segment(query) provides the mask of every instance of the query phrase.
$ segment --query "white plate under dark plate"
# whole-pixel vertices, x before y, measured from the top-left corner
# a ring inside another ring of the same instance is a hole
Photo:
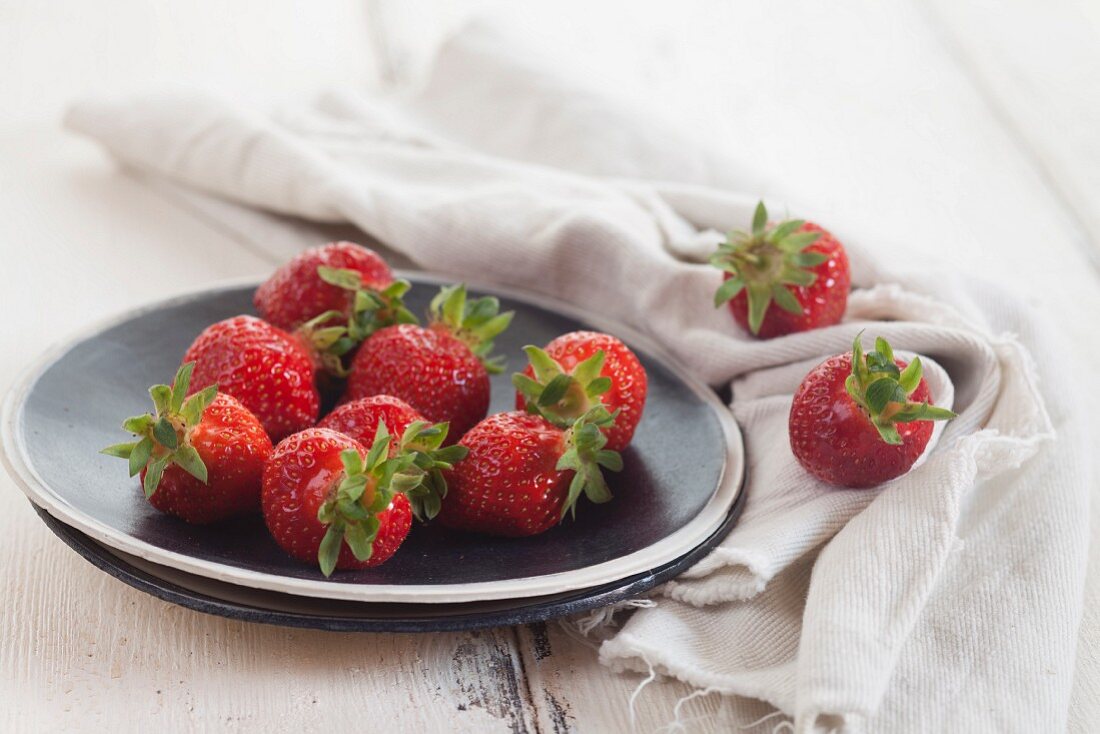
[[[50,352],[7,397],[0,426],[6,465],[30,499],[55,518],[107,546],[156,564],[218,581],[287,594],[341,600],[396,603],[449,603],[547,596],[609,584],[669,564],[706,542],[727,519],[741,486],[745,463],[739,432],[728,411],[707,387],[691,378],[648,339],[623,326],[580,314],[566,306],[493,288],[473,288],[474,294],[492,294],[517,313],[512,326],[497,342],[515,370],[523,364],[523,344],[543,344],[559,334],[582,328],[595,328],[621,337],[639,356],[649,375],[649,397],[633,443],[624,453],[625,470],[609,477],[614,500],[598,507],[581,500],[577,517],[533,538],[505,539],[417,525],[394,558],[378,568],[337,574],[326,580],[316,568],[289,559],[271,540],[259,517],[204,527],[188,525],[154,510],[144,499],[135,480],[126,479],[123,463],[97,453],[101,447],[121,440],[120,419],[147,410],[147,385],[169,380],[187,346],[207,324],[241,313],[250,313],[254,282],[195,292],[129,312]],[[405,274],[415,284],[407,300],[414,311],[423,313],[440,280],[421,274]],[[492,411],[512,410],[514,395],[507,373],[493,377]]]

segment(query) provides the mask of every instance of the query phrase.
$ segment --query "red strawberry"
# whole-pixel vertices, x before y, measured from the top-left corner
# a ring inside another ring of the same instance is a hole
[[[628,445],[642,416],[647,392],[647,375],[642,365],[631,350],[617,338],[599,332],[579,331],[557,337],[542,350],[532,346],[524,347],[531,361],[522,374],[515,375],[512,380],[517,389],[516,408],[535,412],[559,426],[566,427],[593,406],[601,403],[616,416],[614,425],[607,429],[607,449],[620,452]]]
[[[393,458],[404,452],[415,455],[414,465],[426,474],[423,484],[407,492],[414,514],[421,519],[431,519],[438,514],[441,501],[447,492],[447,485],[442,473],[467,454],[462,446],[441,447],[448,434],[449,426],[445,423],[431,425],[408,404],[394,397],[381,395],[356,400],[339,406],[319,423],[318,427],[331,429],[344,434],[367,446],[372,443],[380,427],[401,439],[390,443],[389,454]]]
[[[715,294],[715,306],[729,301],[734,318],[741,326],[760,338],[769,338],[835,324],[840,321],[845,311],[850,283],[849,265],[844,247],[828,232],[815,224],[799,220],[787,220],[769,227],[765,206],[761,201],[755,212],[751,232],[734,231],[711,258],[711,263],[725,272],[725,281]],[[779,308],[769,308],[773,302]]]
[[[408,426],[416,422],[426,422],[423,416],[404,401],[388,395],[378,395],[353,401],[339,406],[318,423],[319,427],[329,428],[349,436],[363,444],[371,443],[380,423],[384,423],[389,431],[396,435],[403,433]]]
[[[359,569],[380,565],[392,556],[409,532],[412,515],[408,499],[402,492],[420,483],[423,477],[413,468],[411,454],[388,459],[391,436],[381,430],[368,453],[358,441],[326,428],[311,428],[284,439],[277,447],[264,469],[261,502],[266,525],[277,543],[290,555],[305,562],[318,563],[326,577],[335,569]]]
[[[274,442],[312,425],[318,418],[320,398],[315,383],[315,368],[309,353],[299,339],[255,317],[239,316],[212,324],[200,334],[184,355],[184,362],[195,362],[192,384],[197,389],[216,384],[219,390],[236,398],[258,418]]]
[[[607,439],[600,430],[613,420],[604,408],[597,407],[566,430],[560,429],[539,416],[520,412],[495,414],[480,422],[463,437],[458,444],[469,449],[469,454],[446,473],[449,489],[438,519],[446,526],[504,536],[527,536],[544,532],[559,522],[567,512],[575,512],[575,504],[582,491],[592,502],[601,503],[611,500],[611,494],[602,475],[600,466],[617,472],[623,466],[619,454],[604,448]]]
[[[303,252],[282,266],[257,289],[253,300],[258,312],[269,322],[278,327],[298,334],[313,356],[316,364],[329,374],[341,377],[346,376],[345,359],[360,343],[379,328],[398,323],[416,323],[416,319],[401,300],[410,287],[408,280],[394,280],[387,264],[373,251],[350,242],[337,242]]]
[[[317,271],[323,267],[326,273],[339,272],[362,288],[380,292],[394,281],[392,273],[385,261],[371,250],[350,242],[336,242],[302,252],[280,267],[256,290],[254,303],[260,316],[273,325],[290,332],[325,312],[337,311],[347,318],[352,314],[354,291],[326,281]]]
[[[258,509],[263,466],[273,450],[271,442],[257,418],[236,400],[210,387],[186,398],[194,364],[188,363],[179,368],[172,386],[158,385],[150,389],[156,412],[126,419],[122,427],[140,437],[138,441],[110,446],[103,453],[129,460],[131,477],[140,473],[146,497],[155,508],[191,523],[202,524],[214,522]]]
[[[932,421],[954,418],[953,412],[929,404],[930,394],[919,357],[908,364],[894,358],[890,345],[883,338],[876,339],[876,350],[866,355],[862,351],[860,336],[856,338],[852,353],[831,357],[813,369],[803,380],[794,396],[789,419],[789,438],[794,455],[806,470],[827,483],[850,488],[872,487],[905,474],[923,452],[932,434]]]
[[[467,302],[465,285],[455,285],[441,290],[431,303],[432,321],[427,328],[406,324],[387,327],[376,332],[364,343],[353,361],[343,401],[376,395],[389,395],[402,399],[432,422],[449,422],[452,435],[461,435],[487,414],[490,394],[489,372],[501,372],[499,361],[487,357],[493,346],[493,339],[508,327],[513,312],[500,313],[497,298],[487,297]]]

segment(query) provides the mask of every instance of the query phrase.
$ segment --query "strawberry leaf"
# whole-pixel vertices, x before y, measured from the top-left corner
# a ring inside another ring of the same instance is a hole
[[[914,357],[913,359],[900,374],[899,379],[899,383],[907,395],[915,391],[919,384],[922,377],[923,367],[919,357]]]
[[[512,384],[527,400],[537,402],[539,396],[542,391],[542,386],[535,380],[522,373],[514,373],[512,377]]]
[[[887,341],[881,337],[877,337],[875,343],[875,351],[882,355],[883,360],[888,363],[893,364],[895,360],[893,352],[891,347]]]
[[[804,225],[806,220],[798,219],[792,219],[781,222],[770,234],[771,239],[776,242],[781,242]]]
[[[780,246],[785,250],[791,252],[800,252],[821,238],[822,233],[817,231],[806,231],[804,232],[798,232],[788,235],[780,242]]]
[[[185,471],[200,481],[206,484],[208,480],[207,468],[195,448],[189,444],[181,447],[172,454],[172,461],[179,466]]]
[[[751,333],[758,334],[771,299],[771,289],[764,283],[752,283],[747,286],[749,313],[748,319]]]
[[[596,453],[596,462],[601,466],[615,472],[621,471],[623,467],[623,461],[621,456],[617,451],[601,450]]]
[[[584,488],[586,479],[584,471],[576,470],[570,484],[566,499],[563,504],[560,517],[564,519],[565,515],[570,513],[575,520],[575,513],[576,503],[580,496]]]
[[[142,435],[148,433],[156,419],[150,414],[146,414],[127,418],[122,425],[123,429],[137,435]]]
[[[344,534],[343,523],[332,523],[327,529],[318,549],[318,559],[321,571],[327,577],[331,575],[337,564]]]
[[[805,268],[814,267],[827,261],[830,258],[825,253],[813,252],[800,252],[794,255],[791,259],[794,264],[801,268]]]
[[[859,331],[853,343],[851,365],[852,363],[852,373],[856,378],[861,392],[868,382],[868,375],[861,340],[863,332]]]
[[[363,495],[368,484],[368,477],[363,474],[356,474],[345,478],[339,485],[339,492],[341,496],[353,502],[358,501]]]
[[[568,390],[575,382],[574,378],[567,374],[558,374],[546,385],[538,399],[538,406],[543,407],[553,405],[557,403],[564,398]]]
[[[342,497],[335,504],[336,509],[341,517],[349,522],[359,522],[365,520],[370,516],[366,509],[359,502],[348,497]]]
[[[742,291],[745,286],[744,282],[740,277],[727,278],[716,291],[714,295],[714,306],[718,307],[734,298]]]
[[[536,378],[541,383],[547,383],[563,371],[560,365],[543,350],[537,347],[529,345],[522,348],[527,355]]]
[[[321,280],[329,284],[346,290],[355,291],[361,288],[362,284],[361,276],[357,271],[350,269],[339,269],[326,266],[318,266],[317,273]]]
[[[432,453],[433,459],[438,463],[445,463],[452,466],[462,460],[468,455],[469,449],[465,446],[454,444],[454,445],[442,448]]]
[[[128,459],[137,443],[135,442],[126,442],[112,445],[100,450],[99,453],[117,458],[121,458]]]
[[[137,476],[149,461],[153,447],[153,438],[146,436],[135,444],[133,449],[129,456],[129,477]]]
[[[597,351],[588,358],[576,365],[572,371],[572,375],[581,385],[586,385],[599,377],[604,365],[606,358],[606,353],[602,349]]]
[[[910,404],[904,409],[893,416],[892,420],[897,423],[910,422],[920,420],[949,420],[958,416],[954,412],[944,408],[930,405],[926,403]]]
[[[612,495],[601,472],[598,467],[590,466],[585,469],[584,473],[585,477],[584,490],[586,497],[592,502],[596,504],[606,503],[612,499]]]
[[[866,392],[867,404],[872,413],[877,415],[883,411],[890,402],[905,402],[906,396],[900,385],[895,380],[888,377],[884,377],[876,380],[867,387]]]
[[[185,400],[181,407],[180,414],[187,426],[192,427],[198,424],[206,410],[213,402],[216,397],[218,390],[217,385],[211,385],[196,393]]]
[[[896,428],[892,423],[886,424],[876,423],[874,425],[883,441],[890,445],[902,445],[902,440]]]
[[[365,466],[365,471],[372,471],[378,467],[387,455],[391,441],[391,437],[384,422],[380,421],[378,425],[372,445],[362,466]],[[348,472],[350,474],[354,472],[349,467]],[[348,455],[348,452],[354,450],[348,450],[343,453]],[[359,472],[364,471],[360,467]],[[358,454],[356,454],[356,461],[358,458]]]
[[[784,269],[779,278],[779,283],[786,285],[793,285],[802,287],[806,287],[812,284],[816,281],[816,275],[813,271],[791,267]]]
[[[168,460],[168,456],[163,456],[151,462],[148,466],[144,480],[143,485],[144,492],[147,498],[151,497],[155,492],[158,487]]]
[[[348,525],[345,529],[343,538],[358,561],[364,561],[369,560],[373,553],[373,539],[370,534],[362,523],[356,523]]]
[[[763,235],[767,223],[768,215],[763,201],[760,201],[755,209],[752,222],[752,232],[754,236],[759,237]]]
[[[589,398],[596,398],[604,394],[610,390],[613,384],[610,377],[602,376],[596,378],[589,382],[585,390],[586,394]]]
[[[172,396],[172,389],[167,385],[154,385],[149,389],[149,393],[154,403],[157,415],[162,415],[169,412]]]
[[[786,287],[780,284],[776,284],[772,286],[772,297],[776,304],[784,310],[797,316],[803,315],[803,307],[791,291]]]
[[[153,426],[153,435],[160,444],[171,450],[175,450],[178,446],[178,439],[176,430],[169,420],[161,416]]]
[[[192,361],[182,365],[176,373],[171,390],[170,403],[170,410],[174,413],[179,413],[189,389],[192,375],[196,363]]]

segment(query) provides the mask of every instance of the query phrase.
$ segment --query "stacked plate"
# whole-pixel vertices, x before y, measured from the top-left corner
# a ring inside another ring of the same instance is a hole
[[[258,517],[210,526],[191,526],[154,510],[118,462],[97,452],[120,439],[120,419],[148,410],[146,388],[172,376],[186,347],[209,323],[252,310],[251,297],[257,283],[243,283],[192,293],[128,312],[48,353],[6,397],[0,426],[5,465],[53,532],[98,568],[150,594],[200,611],[261,622],[339,630],[431,631],[530,622],[579,612],[639,595],[691,565],[721,540],[734,523],[743,503],[744,458],[739,430],[717,396],[678,367],[652,341],[619,325],[578,313],[570,307],[490,287],[471,290],[500,297],[502,307],[517,312],[512,325],[496,344],[518,369],[524,344],[544,344],[561,333],[593,328],[618,336],[636,352],[649,374],[649,392],[645,412],[620,473],[608,476],[614,499],[603,506],[581,501],[576,517],[537,537],[509,539],[450,531],[436,524],[416,525],[394,558],[376,569],[336,573],[331,579],[281,553]],[[406,301],[414,311],[424,312],[440,281],[427,275],[403,273],[415,284]],[[494,376],[492,411],[512,410],[514,397],[508,373]]]

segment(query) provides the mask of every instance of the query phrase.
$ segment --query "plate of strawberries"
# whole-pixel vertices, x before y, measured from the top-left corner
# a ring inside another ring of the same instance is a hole
[[[390,619],[371,628],[413,629],[437,613],[471,619],[513,608],[532,609],[541,598],[570,600],[521,617],[534,620],[639,593],[682,569],[716,543],[735,520],[745,468],[738,428],[718,398],[648,339],[619,324],[547,300],[498,288],[451,283],[430,275],[394,273],[376,252],[352,243],[334,243],[302,252],[261,283],[233,283],[183,295],[127,312],[55,349],[35,366],[5,401],[2,427],[5,462],[52,529],[96,564],[147,590],[202,587],[206,611],[259,610],[307,609],[323,618],[324,604],[353,618]],[[188,593],[165,596],[187,604]]]

